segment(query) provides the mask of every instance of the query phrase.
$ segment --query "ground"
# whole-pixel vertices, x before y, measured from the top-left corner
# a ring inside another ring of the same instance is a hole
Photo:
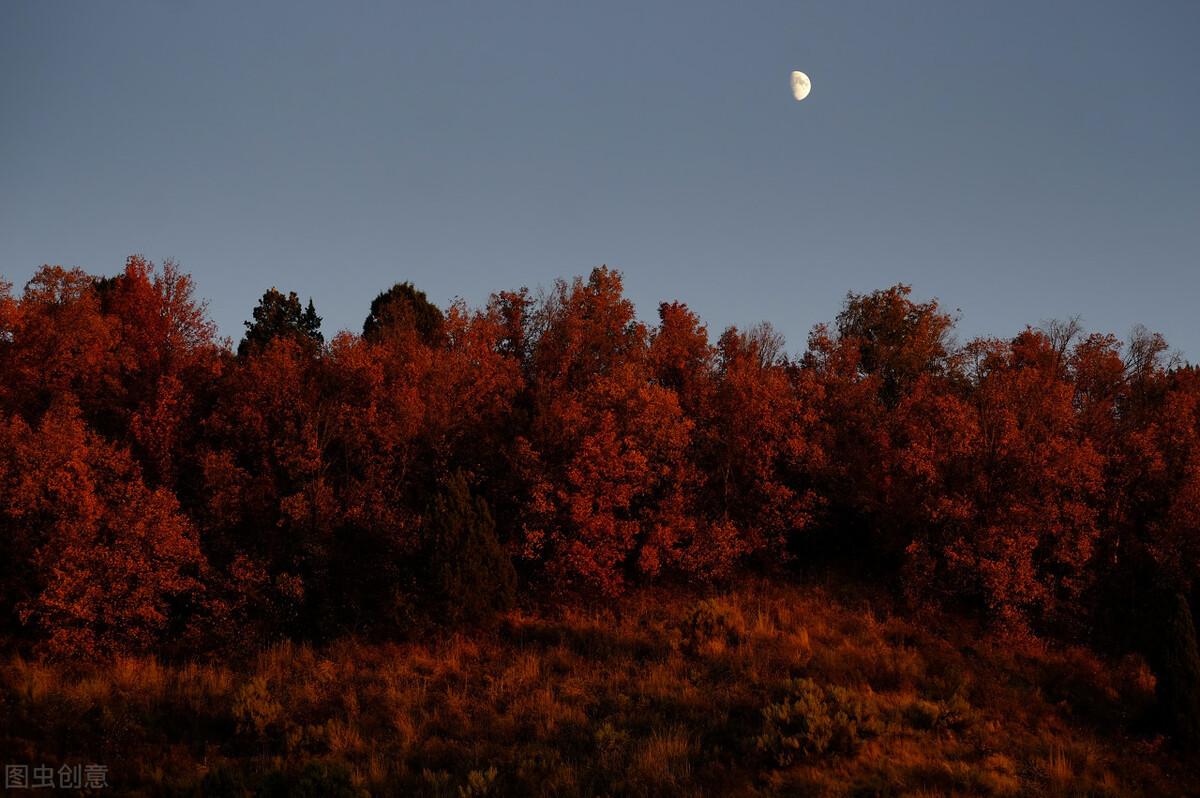
[[[1139,659],[1107,661],[1083,650],[1000,636],[943,615],[894,615],[886,598],[831,584],[801,586],[764,581],[706,594],[658,589],[638,592],[612,605],[513,611],[493,628],[391,644],[347,639],[321,648],[284,642],[255,655],[184,664],[128,657],[107,665],[7,660],[0,670],[0,754],[7,764],[107,763],[110,794],[181,795],[542,795],[927,796],[940,795],[1163,796],[1200,794],[1200,778],[1149,724],[1154,679]]]

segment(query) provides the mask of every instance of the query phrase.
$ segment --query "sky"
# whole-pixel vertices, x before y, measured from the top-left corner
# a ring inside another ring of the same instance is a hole
[[[812,324],[833,319],[846,295],[904,283],[961,315],[958,337],[1015,335],[1027,324],[1079,315],[1087,328],[1125,336],[1137,322],[1160,332],[1193,363],[1200,358],[1200,3],[1190,2],[720,2],[471,2],[383,3],[55,2],[8,0],[0,5],[0,274],[20,288],[43,262],[115,274],[130,253],[176,261],[194,276],[222,333],[237,340],[258,297],[272,285],[314,299],[326,333],[360,328],[373,296],[407,279],[443,306],[456,297],[478,306],[495,290],[543,286],[605,264],[621,270],[642,318],[653,322],[660,300],[684,300],[707,321],[714,339],[725,326],[771,321],[800,352]],[[791,70],[805,70],[814,87],[803,103],[791,99]]]

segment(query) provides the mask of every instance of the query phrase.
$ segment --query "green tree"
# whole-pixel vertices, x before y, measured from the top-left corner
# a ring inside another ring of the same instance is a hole
[[[253,313],[253,321],[244,322],[247,330],[238,350],[240,357],[260,350],[276,338],[291,337],[320,347],[324,340],[320,330],[321,320],[310,297],[307,308],[303,308],[295,292],[290,292],[287,296],[273,287],[263,295]]]
[[[1180,745],[1192,751],[1200,750],[1200,648],[1197,643],[1196,629],[1187,599],[1182,593],[1176,591],[1164,592],[1161,599],[1163,606],[1162,631],[1156,665],[1157,689],[1159,704],[1167,723]]]
[[[431,347],[441,340],[444,320],[443,312],[428,300],[425,293],[418,290],[409,282],[396,283],[389,289],[381,293],[372,301],[369,314],[363,324],[363,337],[372,341],[379,340],[387,330],[415,330],[422,341]]]
[[[494,520],[483,497],[472,496],[464,474],[455,471],[433,503],[429,524],[430,570],[438,609],[450,621],[478,621],[514,605],[516,592],[516,572],[508,555],[496,536]]]

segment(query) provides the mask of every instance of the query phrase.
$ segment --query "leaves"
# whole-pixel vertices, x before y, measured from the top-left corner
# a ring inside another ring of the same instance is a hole
[[[343,332],[326,344],[313,303],[273,289],[263,294],[235,358],[179,267],[131,257],[115,278],[47,266],[17,295],[0,282],[0,613],[5,634],[70,653],[154,648],[168,638],[214,644],[244,633],[313,637],[358,630],[401,631],[435,603],[429,594],[462,595],[496,576],[495,595],[510,594],[512,558],[524,585],[610,596],[650,580],[718,581],[747,568],[772,569],[834,555],[869,565],[915,600],[951,603],[1016,630],[1136,629],[1140,594],[1161,582],[1186,595],[1200,576],[1200,375],[1166,357],[1162,338],[1139,329],[1126,347],[1110,335],[1081,336],[1076,321],[956,345],[953,319],[934,302],[915,302],[907,285],[849,297],[832,325],[814,327],[806,353],[792,359],[770,325],[725,330],[714,343],[698,316],[679,302],[662,303],[653,328],[639,321],[618,272],[604,267],[533,297],[526,289],[496,293],[483,308],[437,307],[410,283],[398,283],[374,300],[361,336]],[[469,615],[509,604],[506,599],[481,601]]]

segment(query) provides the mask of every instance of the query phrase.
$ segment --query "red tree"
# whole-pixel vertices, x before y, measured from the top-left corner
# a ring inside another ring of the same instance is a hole
[[[4,578],[5,612],[17,612],[21,623],[38,634],[53,653],[78,656],[152,650],[176,621],[170,611],[193,603],[200,591],[203,562],[192,525],[180,514],[174,497],[164,489],[148,490],[129,452],[107,443],[86,428],[77,409],[69,401],[54,405],[33,430],[19,418],[0,423],[0,521],[8,550]]]
[[[517,443],[531,492],[523,521],[526,557],[542,558],[558,583],[579,583],[610,594],[622,591],[630,572],[652,575],[675,559],[681,524],[689,524],[682,487],[687,478],[685,457],[691,428],[673,391],[653,382],[647,360],[648,330],[635,318],[632,304],[623,297],[620,274],[601,267],[593,271],[588,282],[560,283],[539,310],[530,361],[531,419],[529,437]]]

